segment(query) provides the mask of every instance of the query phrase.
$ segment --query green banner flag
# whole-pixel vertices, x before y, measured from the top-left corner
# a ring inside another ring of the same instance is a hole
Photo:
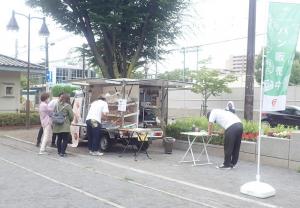
[[[286,97],[290,75],[298,39],[300,24],[300,4],[288,3],[270,2],[267,33],[267,43],[264,72],[264,82],[263,111],[276,111],[285,109],[286,101]]]

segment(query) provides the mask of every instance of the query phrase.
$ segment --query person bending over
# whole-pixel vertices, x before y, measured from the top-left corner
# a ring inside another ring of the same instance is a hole
[[[239,156],[239,153],[241,141],[243,130],[243,126],[241,120],[234,114],[229,111],[228,111],[221,109],[214,109],[207,113],[208,122],[209,120],[208,127],[208,134],[211,135],[212,133],[213,128],[213,124],[216,123],[220,125],[221,127],[225,129],[224,136],[224,160],[223,165],[219,166],[217,166],[217,168],[224,169],[229,169],[233,167],[237,164]]]

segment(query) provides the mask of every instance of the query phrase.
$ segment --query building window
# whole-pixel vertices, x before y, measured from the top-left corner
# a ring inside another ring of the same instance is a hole
[[[14,85],[13,83],[1,83],[3,84],[3,88],[1,89],[3,89],[2,94],[2,96],[11,96],[9,97],[15,96],[15,92]]]
[[[62,83],[68,79],[68,69],[62,68],[57,68],[56,75],[56,82],[58,83]]]
[[[8,96],[13,96],[13,87],[9,86],[7,87],[6,87],[5,91],[7,92],[5,93],[7,97]]]

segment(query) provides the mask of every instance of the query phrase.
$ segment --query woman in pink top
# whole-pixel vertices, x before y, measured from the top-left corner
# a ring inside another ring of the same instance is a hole
[[[46,146],[48,141],[52,136],[52,122],[51,115],[53,111],[48,105],[49,93],[43,93],[40,98],[41,102],[39,106],[39,110],[41,126],[43,127],[43,136],[39,154],[45,154]]]

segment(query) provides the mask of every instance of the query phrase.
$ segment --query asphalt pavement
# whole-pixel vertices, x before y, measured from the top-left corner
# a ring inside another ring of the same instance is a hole
[[[263,165],[261,169],[262,181],[272,185],[276,190],[276,195],[266,199],[261,199],[241,194],[239,190],[241,185],[255,179],[256,169],[256,163],[240,161],[237,168],[229,170],[219,170],[214,167],[222,162],[222,158],[211,156],[212,165],[196,166],[189,164],[178,163],[185,151],[174,150],[172,154],[165,154],[161,145],[161,141],[155,141],[149,148],[150,159],[144,154],[140,154],[137,161],[134,160],[133,151],[129,149],[120,157],[121,146],[115,147],[112,152],[105,153],[104,156],[98,157],[89,155],[85,144],[75,148],[68,147],[68,156],[63,158],[57,155],[55,148],[48,148],[48,155],[38,155],[38,149],[34,144],[38,128],[27,130],[18,130],[0,131],[0,207],[11,208],[24,207],[28,208],[41,207],[84,207],[91,208],[96,207],[141,208],[160,207],[158,208],[205,207],[215,208],[228,207],[236,208],[285,207],[298,208],[300,204],[300,174],[293,170]]]

